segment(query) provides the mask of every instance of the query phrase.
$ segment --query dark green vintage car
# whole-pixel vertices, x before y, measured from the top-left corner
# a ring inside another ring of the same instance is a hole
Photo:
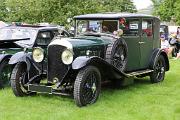
[[[8,85],[11,72],[14,65],[24,54],[26,54],[27,53],[23,52],[23,49],[28,49],[29,52],[33,50],[32,49],[33,47],[42,46],[46,47],[56,34],[58,34],[58,28],[56,27],[50,27],[36,26],[28,25],[25,25],[21,26],[13,26],[5,27],[0,29],[0,88],[3,88]],[[10,66],[8,63],[11,58]]]
[[[79,107],[89,104],[95,103],[98,98],[101,88],[101,83],[106,80],[111,80],[117,84],[115,85],[127,85],[132,83],[134,77],[141,77],[150,76],[151,83],[155,83],[163,81],[165,76],[165,72],[169,70],[169,62],[166,53],[160,49],[159,31],[160,25],[160,20],[155,17],[147,15],[127,13],[105,13],[103,14],[91,14],[76,16],[74,17],[76,25],[75,26],[75,37],[69,38],[61,38],[57,37],[48,45],[48,54],[47,81],[45,82],[37,77],[28,77],[30,71],[25,63],[19,62],[14,69],[11,78],[11,84],[13,91],[16,96],[26,96],[37,92],[61,95],[73,95],[76,103]],[[44,53],[42,49],[38,48],[34,49],[32,59],[40,63],[44,61]]]

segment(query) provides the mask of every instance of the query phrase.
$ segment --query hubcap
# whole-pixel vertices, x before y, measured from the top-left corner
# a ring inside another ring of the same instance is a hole
[[[124,55],[121,55],[121,60],[124,60],[125,56],[124,58]]]
[[[93,92],[94,94],[96,90],[96,86],[94,82],[91,88]]]

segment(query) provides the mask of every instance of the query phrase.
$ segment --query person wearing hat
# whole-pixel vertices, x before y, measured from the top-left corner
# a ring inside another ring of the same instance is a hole
[[[168,55],[169,55],[170,49],[169,50],[170,46],[169,43],[166,39],[165,41],[165,35],[163,33],[160,37],[161,43],[161,49],[163,49],[167,54]]]

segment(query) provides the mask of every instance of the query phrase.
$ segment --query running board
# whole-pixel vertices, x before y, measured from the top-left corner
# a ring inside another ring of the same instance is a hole
[[[52,92],[52,87],[51,86],[41,85],[29,84],[28,86],[28,90],[34,92],[46,93],[51,94]]]
[[[142,70],[128,73],[127,74],[129,77],[134,76],[140,75],[153,72],[153,70],[147,69],[146,70]]]
[[[70,96],[70,94],[60,91],[58,91],[52,88],[52,86],[43,85],[29,84],[28,87],[28,91],[42,93],[52,94],[66,96]]]

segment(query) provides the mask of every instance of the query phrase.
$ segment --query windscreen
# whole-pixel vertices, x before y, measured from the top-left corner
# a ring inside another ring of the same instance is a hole
[[[7,28],[1,28],[0,31],[0,40],[8,40],[19,39],[23,39],[30,38],[30,40],[23,40],[15,42],[17,44],[24,47],[32,46],[34,43],[35,38],[37,33],[37,30],[28,28],[11,28],[5,27]]]
[[[78,20],[77,23],[77,27],[75,28],[77,28],[76,32],[77,30],[77,35],[83,34],[88,32],[101,33],[113,34],[114,31],[117,31],[118,25],[118,21],[114,20],[115,21],[111,20]]]

